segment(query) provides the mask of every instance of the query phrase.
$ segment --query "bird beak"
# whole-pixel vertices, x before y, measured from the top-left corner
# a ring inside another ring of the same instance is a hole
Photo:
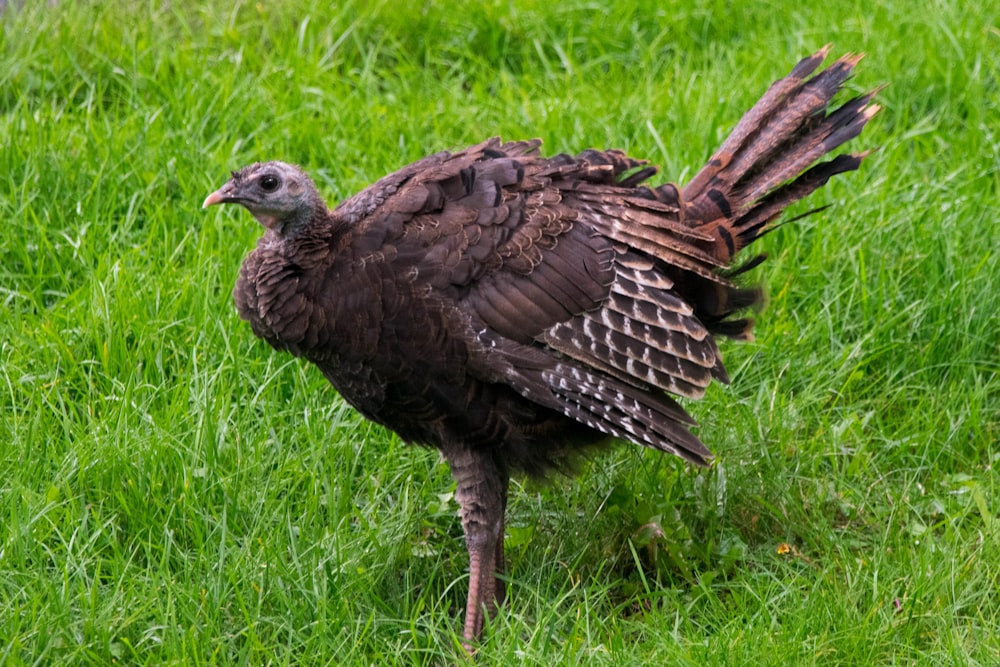
[[[228,195],[230,188],[223,186],[224,187],[212,193],[204,200],[202,208],[207,208],[210,206],[220,204],[230,200]]]

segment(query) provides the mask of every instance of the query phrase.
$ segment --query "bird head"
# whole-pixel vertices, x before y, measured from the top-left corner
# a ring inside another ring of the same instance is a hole
[[[216,204],[235,203],[242,205],[264,226],[281,234],[288,234],[311,221],[317,208],[321,203],[316,187],[308,175],[297,166],[277,161],[255,163],[233,173],[231,179],[204,200],[203,209]]]

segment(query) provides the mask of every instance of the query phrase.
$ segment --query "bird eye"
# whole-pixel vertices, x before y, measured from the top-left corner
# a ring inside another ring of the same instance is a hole
[[[267,192],[275,192],[279,187],[281,182],[277,176],[272,174],[266,174],[259,180],[261,189]]]

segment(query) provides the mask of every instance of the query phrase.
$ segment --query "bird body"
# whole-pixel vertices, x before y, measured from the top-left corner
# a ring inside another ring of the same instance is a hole
[[[302,169],[278,161],[247,166],[204,202],[243,204],[268,229],[241,267],[234,295],[238,311],[262,340],[314,363],[344,398],[364,416],[395,431],[406,441],[440,448],[454,475],[470,559],[470,587],[464,639],[472,642],[505,593],[495,574],[503,568],[503,518],[510,473],[545,474],[584,450],[615,437],[676,454],[694,463],[704,464],[712,454],[688,429],[695,423],[670,395],[698,399],[712,380],[729,382],[715,337],[749,338],[753,322],[739,314],[759,299],[759,291],[738,286],[733,277],[761,261],[756,257],[733,269],[734,255],[768,230],[785,207],[823,185],[833,174],[856,169],[864,155],[842,155],[815,165],[823,155],[857,135],[878,109],[865,94],[828,113],[826,107],[859,59],[847,56],[811,77],[827,53],[824,48],[773,85],[686,188],[643,184],[657,170],[614,150],[542,157],[538,141],[503,142],[495,138],[460,151],[437,153],[400,169],[330,210]]]

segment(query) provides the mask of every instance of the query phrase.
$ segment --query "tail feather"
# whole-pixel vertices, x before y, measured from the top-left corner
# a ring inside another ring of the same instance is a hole
[[[877,91],[854,97],[830,113],[825,110],[863,56],[846,54],[818,74],[813,74],[829,52],[828,46],[797,64],[789,75],[773,84],[761,99],[742,119],[705,166],[682,191],[683,217],[686,224],[704,231],[711,231],[717,240],[713,248],[717,260],[728,264],[739,250],[771,229],[769,225],[786,207],[813,192],[835,174],[856,169],[867,153],[838,156],[828,161],[816,164],[822,157],[858,135],[880,107],[870,103]]]
[[[741,201],[753,201],[766,194],[781,184],[794,178],[824,155],[834,150],[842,144],[858,136],[866,123],[877,112],[878,107],[865,107],[872,97],[872,93],[851,100],[829,115],[813,130],[803,135],[793,144],[788,146],[783,153],[787,157],[766,170],[759,176],[740,186],[737,196]]]
[[[770,171],[769,167],[775,164],[780,165],[803,144],[815,143],[816,138],[822,134],[822,121],[818,116],[849,76],[854,65],[860,60],[860,56],[852,57],[844,56],[830,67],[796,88],[786,99],[785,104],[774,113],[733,155],[731,164],[720,173],[718,178],[724,182],[738,183],[751,174],[761,171]],[[793,143],[799,135],[803,138],[799,144]]]
[[[762,124],[783,104],[785,100],[825,59],[833,45],[828,44],[815,54],[801,60],[786,77],[775,82],[749,111],[740,120],[737,125],[701,171],[693,178],[683,191],[684,199],[690,201],[694,195],[703,191],[710,180],[724,167],[752,133],[756,132]]]
[[[832,176],[857,169],[868,152],[856,154],[842,154],[831,160],[816,165],[785,186],[775,190],[757,202],[751,209],[731,223],[731,228],[739,240],[739,247],[744,247],[771,229],[770,224],[791,204],[802,199],[827,183]],[[814,209],[811,213],[821,209]]]
[[[652,198],[677,211],[677,226],[685,227],[695,234],[683,239],[701,251],[678,250],[661,241],[647,224],[628,229],[626,241],[638,249],[655,254],[675,270],[686,272],[686,278],[676,277],[674,291],[694,307],[696,316],[712,334],[741,339],[752,338],[753,319],[739,318],[737,314],[761,300],[761,290],[739,288],[733,279],[763,261],[759,255],[734,268],[731,263],[738,252],[774,228],[781,212],[825,184],[833,175],[857,169],[868,153],[842,154],[821,162],[825,156],[858,135],[880,107],[872,102],[877,90],[854,97],[831,111],[827,109],[863,56],[847,54],[823,70],[818,69],[830,51],[829,45],[799,62],[786,77],[776,81],[740,121],[703,168],[680,190],[670,184],[651,190]]]

